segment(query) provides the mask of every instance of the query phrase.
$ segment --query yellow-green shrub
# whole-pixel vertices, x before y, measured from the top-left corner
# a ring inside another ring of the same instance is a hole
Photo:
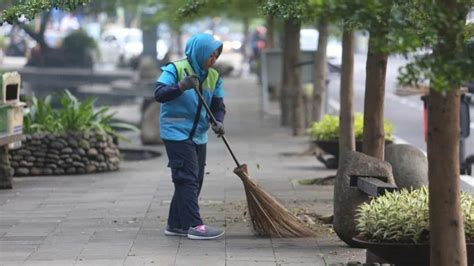
[[[339,117],[334,115],[325,115],[321,121],[313,123],[309,131],[311,136],[315,140],[328,141],[333,140],[337,140],[339,137]],[[364,123],[362,114],[356,112],[354,120],[354,130],[355,136],[357,140],[362,140],[363,130],[363,125]],[[393,127],[392,123],[388,121],[384,121],[385,140],[392,140]]]
[[[378,242],[418,243],[428,242],[429,237],[429,225],[428,190],[425,186],[419,189],[413,190],[402,189],[398,191],[390,192],[378,197],[374,198],[370,202],[361,204],[356,211],[356,228],[362,237],[367,240]],[[470,242],[474,241],[474,200],[473,196],[467,193],[461,193],[461,204],[464,220],[466,240]]]

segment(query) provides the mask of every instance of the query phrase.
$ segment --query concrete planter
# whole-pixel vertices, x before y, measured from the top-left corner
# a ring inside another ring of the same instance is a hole
[[[9,150],[9,157],[11,166],[14,170],[14,176],[64,175],[93,173],[97,172],[114,171],[119,169],[120,159],[120,152],[117,143],[115,143],[112,137],[94,133],[69,133],[60,135],[45,133],[38,133],[31,135],[25,135],[25,140],[22,141],[22,148],[15,150]]]
[[[430,257],[430,247],[429,243],[420,244],[406,243],[397,243],[375,242],[368,241],[357,238],[352,239],[360,245],[379,258],[373,258],[378,261],[367,261],[367,263],[381,262],[386,263],[409,265],[429,265]],[[468,265],[474,265],[474,243],[466,243],[468,261]]]
[[[330,156],[329,158],[325,157],[321,155],[316,156],[317,159],[322,163],[329,169],[337,169],[338,167],[339,151],[339,140],[313,140],[313,143]],[[362,140],[356,140],[356,147],[355,147],[357,152],[362,152],[362,144],[363,144]],[[385,144],[386,146],[392,144],[392,141],[387,141],[386,139]]]

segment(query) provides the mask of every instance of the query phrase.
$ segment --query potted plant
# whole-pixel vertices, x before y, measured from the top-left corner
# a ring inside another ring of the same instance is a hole
[[[326,115],[318,122],[314,122],[309,130],[312,141],[321,149],[325,152],[335,157],[336,164],[329,168],[337,167],[337,160],[339,156],[339,117],[335,115]],[[362,113],[356,113],[354,121],[354,130],[356,141],[356,150],[361,152],[362,148],[363,126],[364,122]],[[392,123],[388,121],[384,121],[384,127],[386,143],[391,143],[393,136],[393,127]],[[323,160],[319,156],[318,159]],[[324,160],[323,162],[328,166]]]
[[[373,199],[369,202],[361,204],[356,211],[356,228],[360,235],[353,239],[374,254],[389,263],[422,264],[424,265],[429,263],[429,231],[428,190],[425,186],[421,188],[414,190],[403,189],[392,192],[388,192],[383,195]],[[474,264],[474,200],[473,196],[467,193],[461,193],[461,206],[463,213],[469,266]]]

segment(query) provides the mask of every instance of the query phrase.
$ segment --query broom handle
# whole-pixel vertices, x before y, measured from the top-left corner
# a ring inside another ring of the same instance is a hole
[[[199,97],[204,106],[207,113],[210,119],[212,125],[218,124],[217,123],[217,121],[211,111],[205,100],[200,92],[198,88],[194,88],[195,91]],[[221,136],[221,137],[231,155],[238,168],[241,166],[231,148],[228,141],[224,135]],[[187,76],[189,76],[189,73],[187,69],[185,68],[184,70]],[[200,82],[199,85],[197,86],[200,86]]]

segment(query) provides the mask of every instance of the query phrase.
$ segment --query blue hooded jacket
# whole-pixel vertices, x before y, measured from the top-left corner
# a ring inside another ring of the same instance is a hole
[[[199,117],[195,126],[196,111],[198,111],[199,101],[197,94],[194,90],[188,90],[181,92],[178,87],[178,76],[177,65],[182,65],[183,62],[176,61],[162,67],[162,73],[156,82],[155,95],[155,100],[162,103],[160,113],[160,135],[163,140],[181,141],[191,138],[197,144],[202,144],[207,143],[208,138],[207,133],[209,126],[209,121],[205,109],[201,108]],[[201,84],[206,80],[209,72],[214,70],[206,70],[202,66],[216,50],[220,53],[222,49],[222,42],[215,40],[212,35],[206,34],[194,34],[188,41],[186,45],[185,51],[187,63],[191,66],[192,70],[198,77]],[[222,79],[218,78],[217,82],[213,88],[204,88],[203,95],[212,112],[218,121],[223,122],[225,111],[225,106],[223,102],[224,92]],[[195,128],[194,132],[191,130]]]

